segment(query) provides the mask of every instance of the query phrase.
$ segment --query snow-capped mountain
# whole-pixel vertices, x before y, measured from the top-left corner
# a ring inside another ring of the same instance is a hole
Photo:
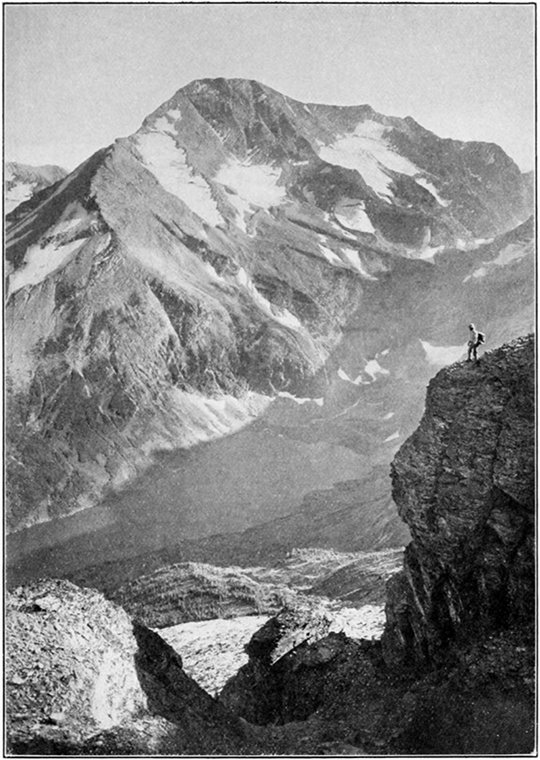
[[[9,213],[23,202],[28,200],[37,192],[57,182],[67,175],[67,171],[61,167],[53,165],[37,166],[31,166],[13,162],[6,162],[4,169],[4,213]]]
[[[7,252],[6,354],[8,367],[8,523],[12,531],[92,507],[121,485],[124,491],[106,501],[96,526],[123,543],[147,541],[147,547],[265,524],[269,542],[278,534],[296,543],[328,541],[347,549],[352,525],[367,546],[375,534],[381,543],[400,540],[385,471],[394,451],[419,420],[426,381],[436,368],[461,356],[470,320],[477,321],[493,346],[533,326],[533,240],[531,182],[497,145],[441,139],[412,120],[382,116],[368,106],[342,107],[299,103],[253,81],[216,79],[192,82],[151,114],[137,132],[96,153],[65,178],[34,196],[8,217]],[[158,450],[176,451],[139,477]]]

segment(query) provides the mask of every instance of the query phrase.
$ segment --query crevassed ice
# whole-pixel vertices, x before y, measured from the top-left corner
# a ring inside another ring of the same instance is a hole
[[[172,137],[161,132],[152,131],[139,134],[136,139],[136,145],[144,164],[152,173],[165,190],[176,196],[201,218],[214,227],[224,221],[212,196],[210,187],[204,178],[194,172],[187,162],[185,150],[177,147]]]
[[[410,161],[396,152],[384,138],[385,126],[372,120],[367,120],[359,123],[353,132],[339,137],[330,145],[319,145],[318,154],[320,158],[329,163],[358,171],[369,186],[381,197],[393,196],[390,186],[392,181],[386,169],[408,175],[413,176],[419,172],[418,168]]]
[[[434,366],[444,366],[456,362],[466,353],[467,343],[457,346],[435,346],[426,341],[420,340],[420,342],[425,352],[427,362]]]

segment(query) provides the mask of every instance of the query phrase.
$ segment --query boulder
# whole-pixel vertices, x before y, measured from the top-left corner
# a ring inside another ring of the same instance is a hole
[[[8,746],[16,754],[194,754],[251,752],[256,746],[246,726],[203,690],[183,671],[181,657],[155,633],[138,623],[133,624],[126,613],[93,590],[79,588],[64,580],[42,580],[26,587],[19,587],[7,595],[5,624],[6,722]]]

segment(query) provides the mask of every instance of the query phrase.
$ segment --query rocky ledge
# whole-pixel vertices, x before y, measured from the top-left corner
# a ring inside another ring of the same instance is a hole
[[[388,663],[429,661],[450,644],[492,631],[532,622],[534,614],[534,338],[529,335],[484,355],[478,364],[463,362],[441,370],[429,383],[425,412],[417,431],[403,444],[392,464],[393,496],[401,516],[410,529],[413,540],[406,549],[403,571],[392,578],[387,586],[386,627],[382,642]]]

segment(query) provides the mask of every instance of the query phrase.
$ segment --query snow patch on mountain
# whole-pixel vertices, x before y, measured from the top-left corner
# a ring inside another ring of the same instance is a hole
[[[359,252],[357,250],[349,248],[345,248],[341,250],[343,254],[351,265],[365,278],[371,280],[378,280],[375,276],[369,274],[365,269],[362,263]]]
[[[365,210],[365,205],[363,201],[356,201],[345,199],[336,206],[335,213],[336,220],[345,227],[367,233],[374,234],[375,230],[368,215]]]
[[[318,154],[321,159],[329,163],[358,171],[368,185],[381,197],[393,196],[391,188],[392,179],[386,170],[413,176],[419,172],[418,168],[410,161],[393,150],[391,144],[385,139],[386,127],[378,122],[371,120],[367,120],[359,123],[353,132],[340,136],[332,143],[328,145],[319,145]]]
[[[324,257],[332,264],[340,266],[343,266],[343,263],[339,256],[332,250],[325,245],[319,243],[319,248]],[[318,236],[324,240],[326,240],[326,237],[320,235]]]
[[[389,370],[383,368],[375,358],[367,361],[363,371],[372,378],[373,382],[377,379],[377,375],[388,375],[390,374]]]
[[[165,190],[174,195],[181,200],[202,219],[213,226],[224,222],[211,192],[211,188],[203,177],[195,173],[192,167],[188,166],[185,150],[177,147],[172,137],[161,132],[140,132],[136,136],[136,146],[144,164],[155,177]]]
[[[483,245],[487,245],[493,242],[493,238],[478,238],[471,240],[465,240],[458,238],[455,243],[455,247],[459,250],[464,251],[469,251],[476,250]]]
[[[434,185],[426,179],[422,177],[415,177],[415,182],[422,187],[428,191],[436,200],[441,206],[446,207],[450,205],[451,201],[442,199]]]
[[[485,266],[481,266],[471,273],[471,274],[466,276],[463,280],[464,283],[472,279],[472,278],[476,279],[485,277],[489,271]]]
[[[34,185],[30,183],[20,183],[7,193],[4,202],[4,209],[5,213],[9,213],[21,203],[32,197]]]
[[[340,233],[340,235],[351,240],[357,241],[355,240],[357,240],[356,236],[352,233],[348,231],[338,224],[332,221],[331,226]]]
[[[444,245],[435,246],[431,246],[427,245],[427,246],[422,247],[419,251],[415,252],[413,258],[416,258],[432,262],[435,255],[441,252],[445,249]]]
[[[343,380],[354,385],[369,385],[369,380],[362,380],[362,372],[353,379],[345,372],[345,370],[340,367],[337,372],[338,376]]]
[[[421,345],[425,352],[426,358],[429,364],[439,367],[445,366],[453,363],[459,360],[464,354],[466,350],[466,344],[457,346],[435,346],[426,341],[420,340]]]
[[[59,245],[53,242],[42,247],[38,244],[30,246],[26,252],[24,265],[10,274],[8,279],[9,283],[8,297],[22,288],[31,285],[38,284],[67,263],[80,248],[84,245],[86,241],[78,239],[68,243]]]
[[[229,200],[235,207],[241,219],[240,224],[245,230],[244,213],[252,211],[251,206],[262,208],[267,210],[273,206],[281,204],[286,197],[286,188],[278,184],[281,175],[281,171],[269,165],[261,164],[245,164],[234,158],[230,158],[228,162],[221,166],[214,179],[234,193],[229,193]]]

